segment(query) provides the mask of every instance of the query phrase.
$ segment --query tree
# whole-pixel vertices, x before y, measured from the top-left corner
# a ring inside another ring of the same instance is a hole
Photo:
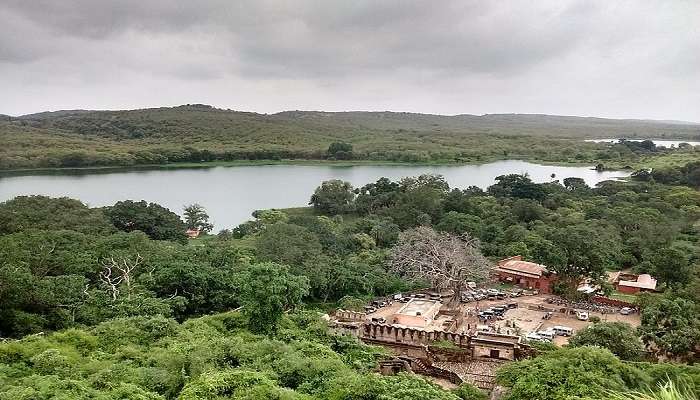
[[[662,282],[670,286],[674,286],[687,284],[691,279],[693,271],[689,261],[687,253],[675,247],[660,248],[654,253],[652,262],[655,266],[655,276]]]
[[[54,198],[43,196],[18,196],[13,199],[0,203],[0,235],[23,231],[32,229],[37,230],[71,230],[87,234],[107,234],[114,231],[114,228],[101,209],[90,209],[84,204],[77,200],[66,198]]]
[[[335,142],[330,144],[327,152],[330,157],[340,160],[347,160],[352,158],[353,154],[353,148],[352,144],[343,142]]]
[[[461,400],[486,400],[490,397],[483,391],[468,383],[462,383],[458,388],[454,390],[454,394]]]
[[[123,231],[128,232],[139,230],[147,234],[151,239],[160,240],[169,240],[186,243],[186,226],[182,221],[179,216],[168,209],[154,203],[148,203],[144,201],[135,202],[130,200],[118,202],[113,206],[106,208],[105,212],[116,228]]]
[[[251,266],[239,276],[240,286],[240,301],[243,313],[248,317],[250,329],[256,332],[269,333],[275,331],[284,312],[292,309],[300,304],[302,299],[309,291],[309,285],[307,277],[292,275],[286,266],[272,263],[262,263]]]
[[[460,234],[467,233],[475,237],[479,237],[484,229],[483,222],[478,216],[460,213],[455,211],[449,211],[443,215],[440,221],[436,226],[438,230],[455,234]]]
[[[553,232],[552,240],[559,249],[563,260],[562,264],[550,265],[556,272],[560,280],[565,284],[569,290],[575,290],[577,285],[581,278],[588,277],[601,280],[606,270],[614,267],[621,251],[619,238],[616,232],[607,228],[605,224],[582,223],[577,225],[562,227]]]
[[[388,219],[382,219],[375,222],[372,226],[369,233],[370,235],[375,241],[379,246],[387,247],[393,245],[398,239],[400,232],[399,226],[395,224]]]
[[[586,183],[584,179],[576,177],[567,177],[569,178],[564,178],[563,183],[564,187],[570,191],[589,190],[590,188]]]
[[[213,225],[209,221],[209,216],[206,211],[201,205],[195,203],[184,207],[185,223],[188,229],[197,230],[203,232],[209,232],[213,229]]]
[[[351,183],[339,180],[330,180],[324,182],[316,189],[309,202],[315,209],[321,213],[331,215],[335,215],[349,212],[353,210],[355,196]]]
[[[391,270],[410,279],[423,280],[430,282],[433,287],[440,289],[454,289],[453,301],[461,299],[461,290],[466,287],[467,281],[481,282],[486,281],[490,268],[490,262],[481,254],[479,241],[466,234],[459,236],[446,233],[439,233],[431,228],[422,226],[417,228],[405,231],[400,236],[398,244],[392,249],[389,262]]]
[[[322,249],[318,237],[305,228],[297,225],[279,222],[265,228],[259,235],[255,243],[258,256],[261,260],[277,262],[288,265],[301,265],[304,261],[314,258],[320,254]]]
[[[507,364],[498,371],[497,378],[499,383],[511,389],[505,400],[562,400],[586,398],[597,399],[605,399],[608,391],[624,391],[641,387],[648,381],[649,377],[625,364],[606,349],[586,346],[547,352],[535,358]]]
[[[509,174],[507,175],[502,175],[495,178],[497,183],[491,186],[487,189],[490,194],[496,197],[511,197],[527,199],[532,199],[540,201],[547,195],[541,186],[534,183],[532,181],[527,175],[513,174]]]
[[[675,297],[672,293],[667,293],[661,297],[652,299],[651,303],[644,306],[641,316],[641,324],[638,330],[648,350],[667,357],[678,359],[694,359],[700,351],[700,310],[696,303],[688,299]]]
[[[577,332],[569,341],[569,345],[573,347],[590,346],[596,346],[608,349],[622,360],[638,360],[641,356],[644,350],[642,344],[635,331],[629,324],[618,322],[599,322]]]

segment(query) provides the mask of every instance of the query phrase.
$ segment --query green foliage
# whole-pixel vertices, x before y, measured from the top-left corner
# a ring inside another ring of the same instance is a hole
[[[330,180],[324,182],[316,189],[309,202],[310,205],[313,205],[314,209],[323,214],[332,215],[347,213],[352,211],[353,200],[355,196],[352,185],[348,182],[344,182],[340,180]]]
[[[91,209],[79,201],[67,198],[53,198],[42,196],[19,196],[0,204],[0,235],[31,230],[71,230],[87,234],[106,234],[115,230],[109,221],[100,209]]]
[[[144,232],[151,238],[155,240],[171,240],[183,243],[186,241],[185,231],[186,227],[178,215],[163,207],[154,203],[147,203],[144,201],[136,202],[129,200],[117,202],[114,206],[106,208],[105,212],[116,228],[126,232],[131,232],[137,230]]]
[[[148,399],[299,399],[312,400],[365,398],[360,393],[372,394],[373,398],[405,400],[419,398],[458,400],[454,395],[423,379],[410,375],[383,377],[372,372],[381,353],[351,337],[331,335],[317,313],[296,313],[282,318],[278,334],[271,337],[256,336],[245,328],[246,320],[239,313],[229,312],[186,321],[181,324],[163,317],[118,319],[100,324],[89,330],[73,330],[0,343],[0,399]]]
[[[461,400],[487,400],[488,396],[485,392],[477,388],[472,385],[467,383],[462,383],[458,388],[454,390],[454,394]]]
[[[209,216],[204,208],[200,204],[195,203],[188,206],[184,207],[184,212],[185,222],[187,229],[191,229],[198,230],[202,232],[209,232],[213,229],[213,225],[209,221]]]
[[[641,325],[638,329],[642,339],[650,350],[669,357],[680,359],[694,359],[699,349],[700,337],[700,310],[695,302],[689,299],[674,296],[669,293],[663,296],[658,296],[643,307],[641,318]]]
[[[265,228],[259,235],[256,241],[256,246],[258,257],[263,260],[272,261],[290,265],[301,265],[306,260],[316,258],[321,252],[322,248],[318,237],[302,226],[282,222],[278,222]]]
[[[329,157],[340,160],[347,160],[352,158],[353,154],[353,148],[352,144],[343,142],[334,142],[329,145],[328,149],[328,153]]]
[[[693,149],[652,149],[629,141],[619,144],[584,143],[583,138],[608,136],[612,131],[624,136],[657,137],[659,132],[678,137],[694,137],[698,133],[692,126],[637,121],[525,115],[446,116],[383,112],[358,112],[336,113],[292,111],[269,115],[223,110],[201,105],[184,105],[179,107],[121,111],[71,111],[37,114],[0,121],[0,142],[4,144],[0,159],[0,169],[74,167],[117,165],[124,166],[183,162],[200,163],[209,161],[349,158],[367,160],[384,160],[408,162],[477,162],[510,157],[552,161],[564,161],[629,165],[645,157],[670,154],[697,156]]]
[[[609,350],[592,347],[579,347],[548,352],[533,359],[507,364],[498,371],[499,382],[511,389],[506,399],[511,400],[560,400],[578,398],[605,398],[605,394],[610,391],[623,391],[643,387],[649,380],[648,376],[617,359]]]
[[[626,393],[620,393],[612,392],[608,393],[608,398],[612,400],[697,400],[699,396],[686,387],[680,387],[672,381],[669,381],[660,385],[654,392],[643,392],[637,391]]]
[[[618,322],[599,322],[577,332],[569,341],[569,345],[573,347],[588,346],[596,346],[608,349],[622,360],[636,360],[640,358],[643,352],[642,344],[635,331],[629,324]]]
[[[253,265],[241,274],[239,278],[240,284],[240,302],[243,308],[243,312],[249,319],[249,325],[252,331],[268,333],[275,331],[283,313],[294,308],[300,304],[303,297],[309,292],[308,278],[291,275],[286,267],[271,263]]]

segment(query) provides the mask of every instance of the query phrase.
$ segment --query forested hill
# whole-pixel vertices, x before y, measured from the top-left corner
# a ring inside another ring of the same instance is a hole
[[[307,132],[334,134],[328,130],[344,133],[371,131],[448,132],[454,134],[477,134],[528,135],[585,138],[608,137],[653,137],[700,138],[700,124],[645,120],[630,120],[532,114],[488,114],[479,116],[466,114],[452,116],[398,112],[345,112],[287,111],[274,114],[264,114],[218,109],[205,105],[184,105],[179,107],[116,111],[66,110],[25,115],[17,118],[33,126],[57,129],[64,129],[84,134],[123,136],[157,134],[180,134],[192,129],[211,129],[212,133],[235,134],[240,130],[255,131],[261,129],[272,128],[289,134]],[[163,121],[172,121],[168,125]]]
[[[335,142],[346,142],[352,145],[351,158],[363,160],[477,162],[503,158],[518,158],[534,160],[564,162],[569,161],[596,162],[600,160],[630,159],[632,154],[623,147],[609,153],[605,145],[582,142],[584,138],[607,137],[656,137],[700,139],[700,124],[678,124],[647,121],[515,114],[447,116],[389,112],[324,112],[290,111],[270,115],[217,109],[206,105],[186,105],[178,107],[120,111],[69,110],[0,118],[0,169],[71,167],[152,164],[187,162],[274,159],[326,159],[329,145]]]

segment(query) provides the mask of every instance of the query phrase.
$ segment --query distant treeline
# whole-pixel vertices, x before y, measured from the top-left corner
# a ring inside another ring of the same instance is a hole
[[[306,160],[347,159],[406,162],[480,162],[510,158],[551,162],[634,163],[641,156],[671,152],[697,154],[693,148],[659,149],[650,142],[626,142],[615,144],[583,142],[584,138],[605,135],[611,137],[653,134],[691,140],[700,135],[700,126],[656,124],[610,120],[544,116],[441,116],[399,113],[338,113],[292,112],[269,115],[218,110],[201,104],[181,107],[126,111],[66,111],[3,119],[0,123],[0,169],[63,168],[247,160]]]

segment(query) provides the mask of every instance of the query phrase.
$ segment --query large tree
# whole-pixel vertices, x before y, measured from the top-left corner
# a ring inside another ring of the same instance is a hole
[[[0,235],[29,230],[71,230],[88,234],[107,234],[115,230],[101,209],[92,209],[77,200],[66,198],[54,198],[43,196],[18,196],[13,199],[0,203]]]
[[[195,203],[184,207],[185,224],[186,223],[188,229],[198,230],[202,232],[209,232],[213,229],[213,225],[209,221],[209,216],[204,207],[199,204]]]
[[[312,259],[321,253],[322,247],[317,236],[304,227],[297,225],[282,222],[278,222],[267,227],[260,233],[255,243],[258,256],[261,260],[277,262],[288,265],[300,265],[307,260]]]
[[[353,210],[355,194],[352,185],[348,182],[336,179],[323,182],[315,191],[309,202],[316,210],[324,214],[335,215],[349,212]]]
[[[115,226],[120,230],[128,232],[139,230],[145,233],[151,238],[157,240],[170,240],[182,242],[186,241],[185,230],[186,232],[186,226],[178,215],[166,208],[154,203],[148,203],[145,201],[136,202],[129,200],[117,202],[114,206],[107,207],[105,212]]]
[[[489,261],[481,254],[479,240],[466,234],[458,236],[447,233],[439,233],[429,227],[422,226],[402,232],[398,244],[392,249],[389,261],[391,270],[410,279],[427,281],[434,287],[440,289],[450,289],[455,290],[453,300],[459,301],[461,290],[465,288],[467,281],[482,282],[486,280],[491,266]]]
[[[569,345],[573,347],[588,346],[596,346],[606,348],[623,360],[636,360],[640,358],[644,350],[641,342],[634,329],[628,324],[620,322],[599,322],[579,331],[569,340]]]
[[[498,382],[511,389],[505,400],[537,400],[604,399],[609,391],[624,391],[644,386],[648,377],[619,360],[609,350],[586,346],[570,349],[561,349],[543,354],[535,358],[507,364],[498,371]]]
[[[641,324],[638,330],[648,349],[660,355],[677,359],[695,359],[700,353],[700,309],[694,301],[688,299],[677,297],[672,293],[667,293],[662,297],[656,298],[644,307],[641,317]]]
[[[263,263],[251,266],[239,276],[240,284],[240,302],[243,307],[242,311],[248,317],[251,330],[258,332],[268,333],[274,331],[284,312],[293,308],[300,304],[302,299],[309,291],[309,283],[306,277],[291,274],[286,266],[272,263]]]

